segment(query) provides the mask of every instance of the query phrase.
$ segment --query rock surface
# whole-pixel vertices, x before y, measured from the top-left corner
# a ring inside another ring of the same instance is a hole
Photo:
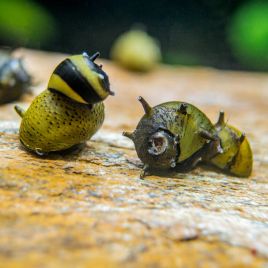
[[[185,68],[161,66],[156,70],[146,75],[128,72],[105,60],[100,60],[110,77],[112,87],[117,97],[110,97],[106,102],[106,120],[102,129],[85,148],[68,155],[54,154],[44,158],[40,158],[23,150],[19,143],[18,136],[19,119],[13,110],[14,103],[0,107],[0,267],[264,267],[268,267],[268,128],[267,120],[268,108],[268,74],[220,71],[207,68]],[[204,111],[215,122],[219,109],[224,109],[230,123],[245,131],[252,145],[254,156],[254,166],[253,175],[248,179],[235,178],[200,167],[189,173],[168,175],[164,177],[150,176],[143,180],[139,179],[140,163],[130,141],[121,136],[122,130],[133,130],[142,114],[142,110],[136,99],[141,94],[152,106],[168,100],[181,100],[192,103]],[[27,107],[35,95],[44,89],[51,71],[64,56],[56,54],[21,49],[15,52],[16,55],[23,55],[28,69],[37,82],[32,95],[24,96],[19,104]]]

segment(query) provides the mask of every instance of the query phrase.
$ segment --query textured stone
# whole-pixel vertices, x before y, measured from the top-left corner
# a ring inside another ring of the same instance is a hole
[[[110,77],[111,83],[116,95],[105,101],[107,115],[103,128],[82,150],[66,155],[56,153],[42,159],[25,151],[19,144],[18,135],[19,118],[13,111],[13,104],[0,106],[0,267],[181,267],[268,267],[268,127],[267,123],[268,103],[268,75],[264,74],[220,71],[206,68],[186,68],[161,66],[156,70],[146,75],[127,72],[107,61],[100,59]],[[235,125],[246,132],[254,152],[254,167],[253,174],[248,180],[233,177],[200,167],[186,174],[168,174],[164,177],[153,176],[147,177],[143,180],[139,179],[140,163],[130,141],[120,135],[122,130],[133,130],[143,112],[136,98],[141,94],[152,106],[168,100],[181,100],[193,103],[206,112],[211,119],[215,122],[219,109],[225,109],[229,123]],[[27,107],[34,96],[45,87],[49,74],[63,56],[59,55],[25,50],[17,50],[16,55],[24,55],[27,67],[38,83],[31,95],[25,96],[19,103]]]

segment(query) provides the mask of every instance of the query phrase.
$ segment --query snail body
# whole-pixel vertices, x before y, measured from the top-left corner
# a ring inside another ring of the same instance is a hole
[[[196,164],[202,160],[203,156],[213,156],[221,151],[219,138],[217,137],[215,128],[206,115],[193,105],[186,103],[177,101],[164,103],[151,108],[148,103],[143,98],[139,97],[139,100],[142,104],[145,111],[145,115],[141,119],[137,126],[136,130],[132,133],[124,133],[122,134],[133,140],[138,156],[144,164],[144,168],[141,174],[141,178],[152,170],[185,169],[192,169]]]
[[[15,58],[11,56],[11,54],[5,51],[0,51],[0,104],[4,104],[16,100],[22,96],[22,94],[28,91],[31,84],[31,78],[25,69],[21,58]]]
[[[245,134],[236,128],[224,122],[224,113],[220,112],[218,121],[215,125],[216,130],[221,142],[222,149],[223,149],[222,153],[215,156],[211,158],[209,162],[220,169],[236,176],[243,177],[249,177],[252,171],[253,156],[250,144]]]
[[[20,107],[16,106],[15,109],[22,118],[19,134],[21,143],[29,150],[35,152],[40,155],[55,151],[62,151],[84,142],[92,137],[101,126],[104,119],[104,105],[102,101],[109,95],[114,94],[110,90],[108,77],[100,67],[93,62],[99,54],[97,53],[90,57],[85,53],[81,55],[72,56],[66,59],[58,65],[52,74],[48,84],[48,88],[34,99],[27,111],[23,111]]]

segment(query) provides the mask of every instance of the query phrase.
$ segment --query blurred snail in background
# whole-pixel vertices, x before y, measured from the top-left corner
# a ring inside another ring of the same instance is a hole
[[[11,56],[10,52],[4,50],[0,50],[0,104],[3,104],[14,101],[18,99],[26,92],[30,92],[29,88],[31,84],[31,78],[25,69],[21,58],[15,58]]]
[[[71,56],[61,62],[56,68],[52,74],[48,83],[48,88],[35,98],[26,112],[16,105],[15,109],[22,118],[19,134],[21,142],[25,148],[38,154],[43,155],[50,152],[66,150],[76,145],[83,143],[92,137],[101,126],[104,120],[104,106],[103,101],[110,95],[115,95],[110,89],[110,84],[107,74],[102,70],[102,66],[94,63],[95,59],[99,56],[98,52],[90,57],[87,53]]]
[[[152,70],[157,64],[161,59],[161,52],[160,47],[157,40],[147,34],[144,30],[134,29],[124,33],[117,38],[114,43],[111,50],[111,58],[116,62],[122,66],[128,69],[136,71],[145,72]]]
[[[246,177],[250,175],[252,167],[252,153],[248,142],[244,135],[239,131],[228,125],[224,124],[222,112],[218,121],[214,126],[203,112],[191,104],[177,101],[169,102],[152,107],[140,96],[139,100],[143,106],[145,114],[141,119],[133,133],[125,132],[122,134],[131,139],[134,143],[136,151],[144,166],[140,176],[142,178],[151,172],[158,172],[170,170],[177,171],[187,171],[192,169],[200,162],[212,164],[223,170],[237,176]]]

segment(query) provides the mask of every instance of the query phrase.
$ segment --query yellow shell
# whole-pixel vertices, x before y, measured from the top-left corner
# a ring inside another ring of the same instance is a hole
[[[157,40],[150,36],[146,32],[139,30],[132,30],[125,33],[118,37],[113,46],[111,52],[111,58],[117,62],[124,67],[128,69],[139,71],[148,71],[155,67],[157,63],[161,58],[161,52]]]
[[[223,153],[218,155],[211,159],[211,163],[222,169],[228,170],[231,174],[241,177],[247,177],[251,175],[252,169],[253,157],[251,148],[247,138],[245,137],[242,142],[238,141],[242,134],[242,132],[230,125],[225,125],[219,132],[218,134],[221,140],[221,144],[223,149]]]
[[[60,151],[71,147],[77,144],[82,143],[91,138],[94,133],[101,127],[104,119],[104,106],[102,102],[91,105],[79,103],[57,92],[46,90],[38,96],[37,96],[23,116],[20,128],[20,140],[26,148],[37,153],[45,153],[53,151]]]

